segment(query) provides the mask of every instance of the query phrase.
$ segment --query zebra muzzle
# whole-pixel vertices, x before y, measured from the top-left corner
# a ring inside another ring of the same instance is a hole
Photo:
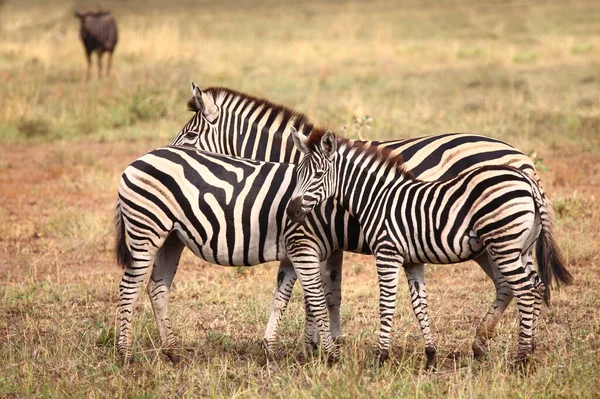
[[[296,222],[301,222],[305,217],[308,212],[303,206],[303,197],[297,197],[289,201],[286,211],[288,216],[291,221]]]

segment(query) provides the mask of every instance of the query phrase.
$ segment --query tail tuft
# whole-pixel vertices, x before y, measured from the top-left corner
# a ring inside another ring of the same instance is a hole
[[[544,301],[548,304],[550,300],[550,289],[554,282],[558,285],[568,285],[573,282],[573,278],[571,274],[567,269],[565,265],[566,263],[554,238],[551,232],[542,227],[541,237],[538,239],[536,247],[536,255],[541,279],[545,286]]]
[[[130,267],[133,261],[132,256],[126,242],[125,233],[125,227],[123,222],[123,218],[121,210],[119,203],[116,208],[115,221],[115,254],[117,262],[123,269]]]

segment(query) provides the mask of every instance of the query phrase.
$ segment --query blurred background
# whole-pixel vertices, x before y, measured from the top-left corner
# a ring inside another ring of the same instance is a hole
[[[600,1],[271,1],[56,1],[0,0],[0,396],[173,396],[177,395],[323,397],[389,396],[472,397],[593,396],[598,388],[600,327],[600,205]],[[422,343],[406,290],[401,290],[394,333],[395,350],[392,364],[376,371],[369,367],[377,340],[377,288],[372,258],[347,254],[345,260],[342,313],[346,337],[344,363],[331,370],[320,361],[298,367],[292,355],[302,344],[303,308],[298,287],[282,326],[281,369],[275,372],[261,365],[259,340],[267,321],[277,265],[245,269],[210,266],[186,253],[179,269],[171,302],[172,321],[185,347],[194,348],[193,366],[180,372],[159,356],[158,336],[148,300],[143,297],[134,324],[134,351],[140,361],[130,369],[119,368],[114,348],[117,285],[122,273],[112,260],[112,219],[119,175],[130,162],[148,150],[168,144],[192,115],[186,109],[191,79],[201,87],[224,86],[277,102],[307,114],[312,121],[349,137],[388,139],[451,132],[474,132],[505,140],[533,158],[557,212],[557,237],[576,279],[575,286],[557,292],[539,331],[538,368],[525,380],[508,371],[516,340],[516,311],[511,305],[491,343],[491,359],[479,365],[470,358],[470,344],[476,324],[492,298],[493,287],[476,265],[430,266],[427,270],[430,311],[443,364],[435,376],[421,373]],[[91,80],[86,81],[87,66],[74,10],[111,10],[120,31],[111,76],[99,79],[94,54]]]

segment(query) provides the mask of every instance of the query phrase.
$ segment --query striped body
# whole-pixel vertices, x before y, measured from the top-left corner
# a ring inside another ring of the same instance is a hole
[[[99,77],[101,77],[102,66],[101,59],[104,53],[108,52],[107,75],[110,74],[112,60],[112,56],[118,41],[118,31],[115,19],[110,13],[105,11],[97,12],[82,12],[76,11],[75,15],[80,21],[80,37],[85,48],[88,65],[88,72],[87,77],[89,80],[91,73],[91,54],[96,51],[98,58]]]
[[[171,145],[184,145],[208,151],[267,161],[297,163],[302,156],[293,143],[291,132],[292,127],[307,136],[316,129],[305,116],[276,104],[224,88],[212,88],[202,92],[193,84],[193,96],[188,105],[195,113],[173,141]],[[524,171],[540,182],[531,160],[521,152],[501,141],[479,135],[455,133],[409,139],[377,142],[359,142],[366,146],[387,149],[391,155],[402,155],[408,168],[419,178],[425,180],[445,179],[483,165],[511,165]],[[328,259],[322,265],[324,286],[333,338],[341,335],[339,306],[341,302],[342,253],[336,252],[337,248],[370,253],[356,220],[331,199],[320,205],[320,215],[309,214],[304,225],[307,233],[314,236],[315,246],[319,248],[320,259]],[[512,297],[507,291],[504,279],[486,259],[479,259],[480,265],[496,285],[497,296],[478,329],[474,350],[480,355],[485,351],[488,337]],[[291,264],[284,260],[280,266],[272,311],[264,338],[267,348],[275,344],[277,327],[288,302],[297,276]],[[307,344],[315,348],[317,341],[316,330],[309,311],[307,315],[306,334]],[[423,275],[423,265],[413,267],[418,278]]]
[[[165,353],[177,363],[180,359],[174,350],[175,342],[167,312],[168,293],[183,247],[187,247],[197,256],[211,263],[230,266],[250,266],[274,260],[289,260],[287,245],[314,245],[314,237],[323,234],[333,240],[336,230],[312,232],[303,228],[285,234],[290,224],[284,211],[295,186],[294,165],[262,162],[216,154],[180,147],[167,147],[154,150],[136,160],[126,168],[121,177],[117,207],[117,253],[120,264],[126,268],[120,286],[120,320],[119,351],[125,360],[131,356],[130,329],[134,307],[147,272],[154,265],[148,288]],[[323,212],[331,213],[332,209],[324,207],[324,211],[317,210],[314,217],[323,220]],[[355,249],[347,246],[340,248],[332,240],[327,245],[336,249]],[[350,245],[359,244],[358,240],[350,241]],[[359,234],[360,229],[356,226],[352,229]],[[126,236],[130,248],[125,243]]]
[[[297,188],[288,207],[289,218],[300,222],[318,203],[333,197],[358,220],[364,232],[366,242],[376,257],[381,292],[380,299],[381,320],[379,350],[382,357],[387,358],[392,317],[395,307],[399,269],[407,270],[414,310],[425,337],[428,366],[433,365],[435,351],[424,301],[424,282],[420,272],[412,270],[413,265],[427,263],[445,264],[484,258],[494,266],[517,299],[521,317],[519,341],[519,357],[526,358],[533,350],[533,335],[543,296],[549,298],[549,289],[553,275],[566,284],[572,280],[552,239],[550,217],[543,192],[534,179],[522,171],[510,166],[481,166],[446,180],[429,182],[414,180],[400,159],[380,149],[345,140],[337,141],[330,131],[309,136],[295,135],[297,146],[307,154],[297,169],[298,177]],[[540,262],[541,280],[532,265],[532,249],[537,240],[540,251],[547,249],[554,261]],[[304,269],[308,275],[317,266],[303,261],[296,269]],[[299,249],[307,259],[311,256],[311,249]],[[319,298],[319,292],[312,292],[311,296]],[[316,279],[312,273],[310,280]]]

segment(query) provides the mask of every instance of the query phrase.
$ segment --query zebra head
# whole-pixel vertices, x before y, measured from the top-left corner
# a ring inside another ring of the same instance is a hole
[[[294,222],[300,222],[319,204],[334,195],[335,187],[335,175],[334,160],[337,153],[337,139],[331,130],[324,131],[316,129],[307,137],[292,127],[291,134],[295,145],[304,155],[300,162],[295,170],[296,176],[296,188],[286,210],[289,218]]]
[[[195,112],[195,114],[179,133],[170,145],[175,146],[195,146],[202,135],[208,133],[211,129],[215,129],[220,115],[219,109],[212,94],[203,92],[194,82],[191,82],[192,97],[188,102],[188,110]]]

